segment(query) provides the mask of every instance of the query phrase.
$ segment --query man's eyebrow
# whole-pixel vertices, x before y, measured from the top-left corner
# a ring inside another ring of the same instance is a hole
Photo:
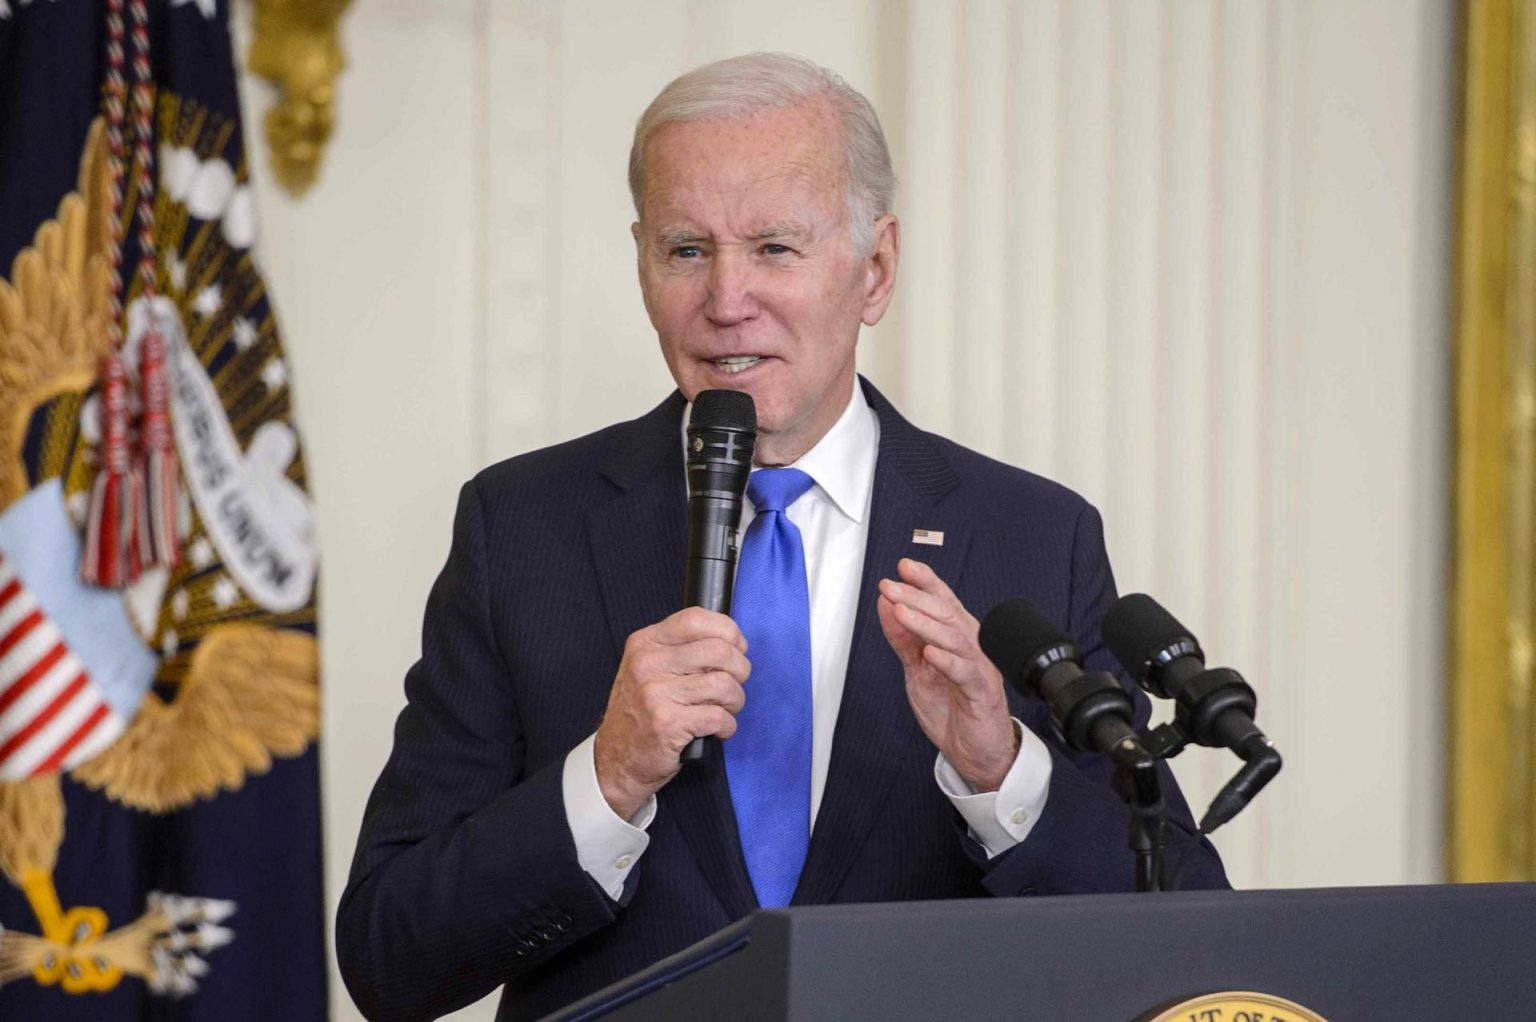
[[[695,230],[686,228],[675,228],[662,231],[656,237],[656,242],[660,247],[669,248],[685,245],[695,244],[707,240],[704,235]]]
[[[753,231],[747,236],[747,240],[758,241],[777,239],[793,239],[804,240],[810,238],[812,233],[809,227],[796,221],[780,221],[765,225]],[[670,228],[661,231],[654,237],[658,247],[669,248],[698,244],[709,240],[708,235],[692,228]]]
[[[751,240],[765,240],[775,238],[808,238],[812,232],[806,225],[793,221],[779,221],[762,227],[755,231],[749,236]]]

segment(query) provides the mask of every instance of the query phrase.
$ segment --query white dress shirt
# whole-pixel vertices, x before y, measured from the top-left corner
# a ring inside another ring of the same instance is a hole
[[[816,483],[786,510],[787,517],[799,528],[805,552],[811,621],[813,708],[813,752],[810,817],[813,828],[825,787],[833,737],[845,683],[862,574],[879,437],[878,419],[856,381],[844,412],[827,434],[792,466],[807,473]],[[581,865],[614,900],[620,897],[626,878],[648,845],[647,828],[657,812],[654,795],[628,822],[612,811],[602,794],[595,773],[594,734],[567,755],[562,778],[564,803]],[[1014,721],[1021,738],[1019,754],[997,793],[978,793],[940,754],[935,764],[935,781],[968,823],[973,837],[994,857],[1025,838],[1044,809],[1051,771],[1051,756],[1038,736]],[[755,515],[749,500],[743,502],[742,536]]]

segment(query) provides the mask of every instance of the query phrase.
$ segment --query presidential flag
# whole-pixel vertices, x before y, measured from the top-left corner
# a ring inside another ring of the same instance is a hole
[[[0,1019],[312,1019],[326,1016],[317,749],[319,711],[314,520],[275,319],[252,251],[256,223],[238,106],[226,0],[0,0]]]

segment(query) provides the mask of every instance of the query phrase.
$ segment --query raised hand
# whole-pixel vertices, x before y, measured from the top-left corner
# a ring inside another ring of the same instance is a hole
[[[1018,754],[1017,737],[1013,729],[1001,675],[978,647],[979,623],[931,568],[917,560],[903,559],[898,563],[899,580],[883,579],[879,584],[878,615],[884,634],[903,665],[907,694],[920,726],[953,767],[980,791],[997,791]]]

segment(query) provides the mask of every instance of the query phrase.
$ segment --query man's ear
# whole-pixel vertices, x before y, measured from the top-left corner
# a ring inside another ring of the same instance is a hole
[[[872,253],[865,260],[865,298],[861,321],[867,326],[874,326],[881,320],[893,296],[899,259],[900,243],[900,231],[898,219],[890,213],[877,220],[875,227],[875,242]]]

